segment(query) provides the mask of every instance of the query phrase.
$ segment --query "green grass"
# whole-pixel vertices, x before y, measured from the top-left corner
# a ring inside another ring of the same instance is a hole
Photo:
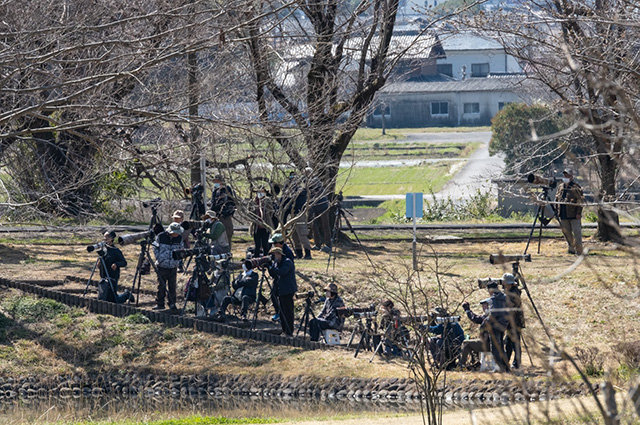
[[[341,188],[344,196],[365,195],[402,195],[408,192],[420,192],[427,193],[431,191],[438,192],[451,177],[448,173],[449,169],[452,164],[443,162],[418,166],[400,167],[356,167],[340,173],[337,183],[337,188]]]
[[[353,142],[364,141],[400,140],[406,138],[407,134],[418,133],[442,133],[465,132],[490,131],[490,127],[444,127],[422,128],[418,128],[386,129],[384,136],[382,133],[382,129],[366,128],[359,128],[356,132],[352,140]]]
[[[461,143],[444,143],[440,144],[426,143],[412,143],[378,142],[372,143],[367,142],[363,143],[353,143],[345,153],[342,161],[406,159],[407,158],[463,158],[467,157],[477,150],[483,144],[479,142]]]

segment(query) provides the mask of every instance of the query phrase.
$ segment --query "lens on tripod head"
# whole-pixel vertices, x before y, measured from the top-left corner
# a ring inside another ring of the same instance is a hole
[[[97,243],[92,245],[86,246],[87,252],[93,252],[94,250],[98,250],[102,249],[105,245],[105,242],[99,242]]]

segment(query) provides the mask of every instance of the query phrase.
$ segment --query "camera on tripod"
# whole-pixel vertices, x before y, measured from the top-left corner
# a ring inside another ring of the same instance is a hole
[[[197,184],[191,187],[192,188],[185,187],[184,190],[185,195],[195,197],[200,197],[204,192],[204,188],[201,183],[197,183]]]
[[[161,199],[162,198],[158,197],[151,200],[145,201],[142,202],[143,207],[146,208],[154,208],[154,209],[159,207],[161,203]]]
[[[311,290],[307,292],[301,292],[295,293],[295,298],[298,299],[304,299],[311,300],[315,295],[315,291]]]
[[[269,254],[268,256],[257,257],[248,259],[251,263],[253,268],[259,268],[267,266],[272,263],[272,258]]]
[[[152,230],[148,230],[146,231],[132,234],[128,234],[121,236],[117,238],[117,242],[121,245],[126,245],[131,244],[143,239],[153,239],[155,236],[155,232]]]
[[[352,308],[345,307],[337,309],[337,314],[346,317],[353,316],[357,318],[364,317],[373,317],[377,316],[376,304],[372,304],[367,307],[350,307]]]
[[[106,245],[107,244],[103,241],[104,242],[99,242],[95,244],[91,245],[86,246],[87,252],[92,252],[96,250],[100,250],[104,248]]]
[[[442,317],[436,317],[434,321],[438,324],[453,323],[458,323],[460,319],[460,316],[446,316]]]
[[[502,278],[482,278],[484,279],[479,279],[477,280],[478,284],[479,289],[486,289],[489,285],[494,283],[498,285],[502,285]]]
[[[556,188],[558,183],[558,179],[554,177],[555,178],[546,178],[538,175],[532,174],[527,175],[527,182],[531,184],[542,186],[546,186],[547,188],[552,189]]]
[[[517,254],[513,255],[499,254],[491,254],[489,260],[491,264],[502,264],[510,262],[518,262],[520,261],[531,262],[531,254]]]

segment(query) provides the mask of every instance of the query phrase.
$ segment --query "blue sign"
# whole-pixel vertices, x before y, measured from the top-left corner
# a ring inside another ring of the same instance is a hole
[[[415,212],[415,218],[423,218],[423,193],[419,192],[415,193],[406,193],[406,218],[414,218],[414,210]]]

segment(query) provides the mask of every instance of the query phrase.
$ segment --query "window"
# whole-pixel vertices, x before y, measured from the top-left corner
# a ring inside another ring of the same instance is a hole
[[[431,115],[444,115],[448,116],[449,115],[448,108],[448,102],[431,102]]]
[[[477,114],[480,112],[480,108],[479,103],[464,103],[464,113],[467,114]]]
[[[384,116],[386,117],[390,117],[390,107],[388,106],[384,106],[380,105],[375,108],[373,115],[375,117],[381,117],[384,111]]]
[[[439,74],[443,74],[448,76],[453,77],[452,64],[438,64],[437,67],[437,73]]]
[[[480,64],[472,64],[471,67],[471,77],[486,77],[489,73],[489,64],[487,63],[484,63]]]
[[[498,105],[498,110],[502,110],[505,106],[513,102],[499,102]]]

